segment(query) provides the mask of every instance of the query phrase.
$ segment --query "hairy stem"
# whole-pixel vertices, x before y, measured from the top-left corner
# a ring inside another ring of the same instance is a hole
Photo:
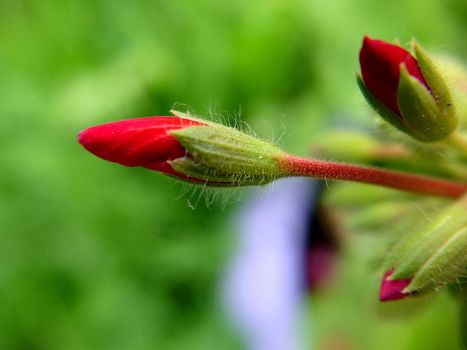
[[[308,159],[289,155],[280,159],[280,164],[287,176],[303,176],[327,179],[352,181],[378,185],[414,193],[446,197],[458,197],[467,192],[467,183],[455,182],[437,178],[406,173],[377,168],[367,167],[359,165]]]

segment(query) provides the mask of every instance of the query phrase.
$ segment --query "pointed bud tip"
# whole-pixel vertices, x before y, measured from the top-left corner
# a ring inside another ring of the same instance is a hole
[[[375,40],[372,39],[369,35],[365,35],[363,39],[363,43],[364,47],[366,45],[371,45]]]
[[[80,131],[77,136],[78,142],[80,144],[87,150],[94,154],[92,145],[94,137],[95,132],[95,127],[91,127]]]
[[[411,279],[406,279],[392,280],[391,277],[395,270],[391,269],[384,274],[380,289],[379,296],[379,300],[383,302],[388,301],[393,301],[402,299],[410,295],[402,291],[411,283]]]
[[[400,46],[390,43],[380,39],[374,39],[368,35],[364,35],[363,40],[362,49],[367,50],[376,50],[378,54],[381,51],[384,55],[384,51],[396,49],[403,49]]]
[[[89,142],[87,142],[89,130],[91,128],[87,128],[87,129],[82,130],[78,133],[77,137],[79,145],[80,144],[84,147],[86,148],[86,144]]]

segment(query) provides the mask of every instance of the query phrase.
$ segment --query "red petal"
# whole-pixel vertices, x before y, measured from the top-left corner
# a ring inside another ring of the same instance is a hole
[[[106,160],[119,163],[128,166],[144,166],[147,164],[175,159],[184,155],[186,151],[175,138],[167,133],[170,131],[192,126],[206,125],[197,121],[175,117],[147,117],[118,121],[96,126],[86,129],[79,134],[79,142],[90,152]]]
[[[374,40],[365,35],[362,47],[360,51],[360,63],[363,80],[366,86],[373,94],[376,97],[396,113],[400,116],[400,113],[397,102],[397,91],[400,74],[400,64],[404,63],[410,75],[416,78],[430,90],[421,72],[417,61],[408,51],[400,47],[381,40]]]

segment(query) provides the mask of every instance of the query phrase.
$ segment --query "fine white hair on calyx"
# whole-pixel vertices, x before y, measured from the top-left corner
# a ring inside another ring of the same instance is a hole
[[[225,209],[231,202],[243,201],[249,192],[247,184],[249,183],[250,176],[246,174],[237,174],[231,176],[231,182],[236,184],[234,186],[222,187],[210,186],[208,182],[195,184],[195,183],[180,182],[184,184],[180,188],[180,193],[174,200],[178,200],[185,198],[187,202],[187,206],[194,209],[202,202],[209,208],[215,205]],[[195,118],[202,119],[234,128],[246,134],[254,137],[258,137],[251,126],[242,118],[242,108],[240,104],[238,110],[232,113],[224,112],[220,112],[216,104],[211,104],[207,109],[205,113],[200,114],[195,111],[190,109],[186,104],[180,103],[175,103],[172,108]],[[264,173],[258,182],[266,184],[260,186],[268,186],[275,181],[276,178],[265,177]],[[286,133],[286,128],[283,122],[281,133],[277,139],[272,138],[269,142],[276,144]],[[260,185],[251,185],[255,187]]]

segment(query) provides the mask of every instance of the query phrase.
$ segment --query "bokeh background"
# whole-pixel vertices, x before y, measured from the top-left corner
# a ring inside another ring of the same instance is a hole
[[[0,0],[0,349],[244,349],[243,337],[235,332],[219,304],[218,290],[225,271],[224,267],[236,245],[232,214],[248,200],[248,190],[232,195],[205,194],[147,170],[127,168],[101,161],[84,151],[75,141],[78,131],[94,124],[139,116],[166,115],[173,107],[231,123],[243,119],[262,137],[279,142],[286,149],[306,156],[314,139],[337,118],[340,122],[366,124],[366,108],[354,81],[358,65],[357,53],[364,34],[390,41],[397,38],[405,45],[414,37],[435,53],[448,52],[467,59],[467,2],[460,0],[375,1],[371,0],[261,0],[257,1],[181,0],[80,0]],[[311,297],[304,305],[302,328],[310,340],[310,347],[318,349],[457,349],[457,307],[443,294],[416,316],[387,318],[376,312],[378,277],[352,251],[342,256],[338,276],[332,288]]]

